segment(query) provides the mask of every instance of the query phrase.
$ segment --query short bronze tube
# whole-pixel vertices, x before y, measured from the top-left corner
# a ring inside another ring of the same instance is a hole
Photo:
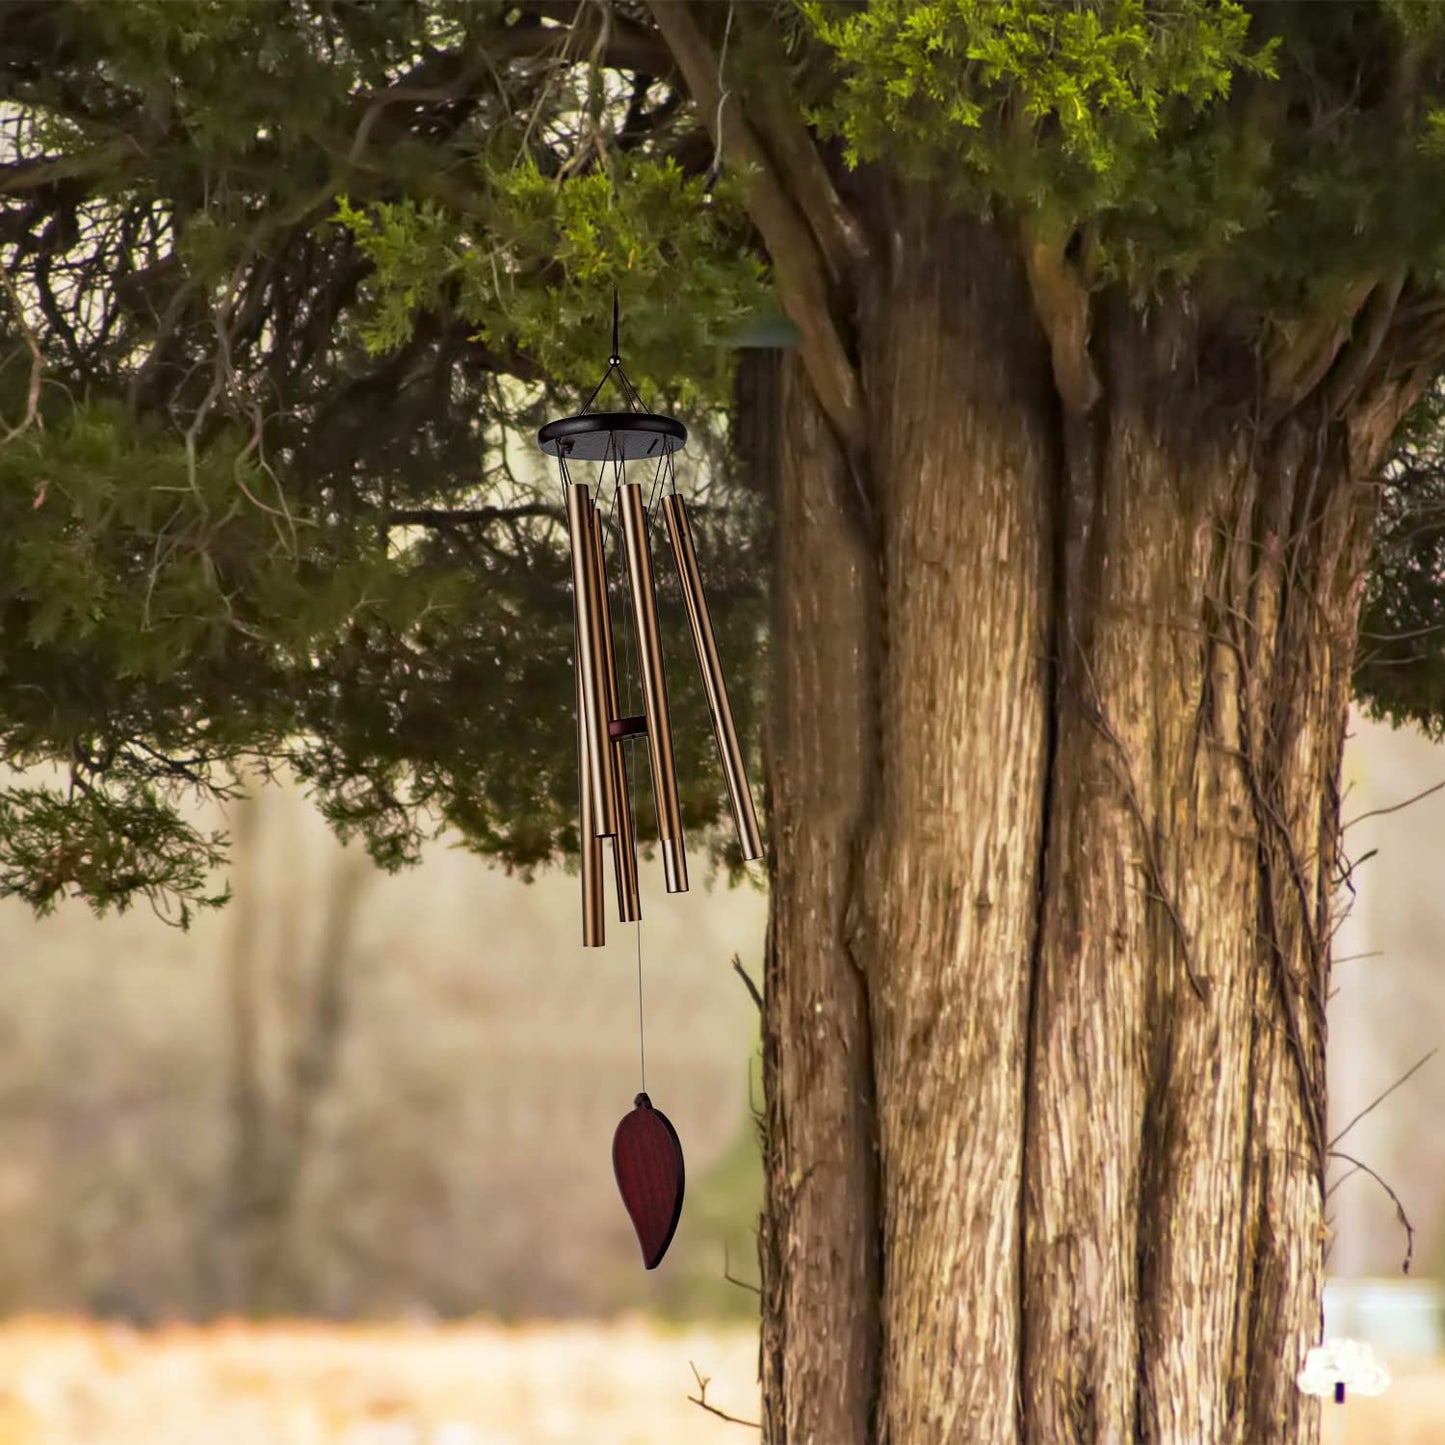
[[[633,922],[641,919],[639,886],[633,825],[623,740],[609,735],[606,758],[613,775],[613,788],[617,801],[617,830],[612,840],[619,917],[622,922]],[[594,503],[591,507],[592,554],[597,571],[608,719],[617,720],[621,714],[607,581],[603,533],[599,510]]]
[[[689,522],[682,498],[673,492],[663,496],[662,504],[714,731],[715,739],[743,859],[759,859],[762,851],[756,815],[702,583]]]
[[[615,836],[617,807],[613,772],[606,764],[609,748],[605,659],[598,580],[599,570],[593,559],[594,532],[591,523],[591,500],[585,484],[567,484],[566,492],[576,623],[576,662],[579,686],[579,722],[585,731],[587,746],[584,758],[591,796],[591,818],[594,836]]]
[[[657,813],[667,892],[687,891],[688,881],[662,652],[652,566],[647,534],[647,518],[641,485],[630,483],[619,488],[620,508],[647,723],[647,741]]]
[[[585,726],[580,666],[576,671],[578,765],[580,806],[579,845],[581,857],[582,911],[582,939],[584,947],[602,947],[605,943],[605,925],[602,876],[602,844],[595,832],[590,781],[590,764],[587,755],[587,731]]]

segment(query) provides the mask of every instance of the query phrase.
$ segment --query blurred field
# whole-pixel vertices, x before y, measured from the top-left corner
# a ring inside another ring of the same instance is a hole
[[[39,921],[16,899],[0,903],[0,1314],[93,1315],[142,1323],[246,1314],[392,1319],[423,1311],[444,1317],[526,1319],[652,1310],[673,1317],[751,1312],[756,1297],[725,1283],[724,1262],[749,1277],[761,1176],[749,1107],[749,1062],[757,1046],[757,1011],[729,962],[734,953],[759,977],[766,896],[756,888],[707,887],[707,858],[694,854],[694,891],[666,895],[658,859],[646,860],[649,891],[644,925],[648,1091],[678,1130],[687,1156],[688,1202],[666,1269],[646,1273],[612,1176],[611,1136],[639,1088],[636,932],[612,925],[605,949],[580,948],[577,879],[552,871],[528,886],[439,839],[420,867],[396,876],[363,873],[332,1026],[334,1062],[314,1100],[303,1149],[294,1147],[296,1081],[317,1033],[317,981],[338,889],[351,861],[297,788],[268,787],[249,805],[252,834],[231,905],[182,934],[141,911],[97,920],[76,902]],[[235,945],[242,931],[252,936],[246,983],[252,1001],[253,1112],[239,1116],[237,1062],[242,1052]],[[261,1221],[285,1255],[277,1286],[263,1302],[246,1297],[253,1232]],[[284,1208],[274,1187],[289,1158],[296,1168]]]
[[[482,1323],[378,1327],[310,1325],[177,1327],[148,1332],[76,1322],[20,1320],[0,1326],[0,1445],[601,1445],[735,1445],[757,1437],[700,1409],[686,1397],[697,1392],[691,1365],[711,1379],[707,1399],[732,1414],[757,1419],[757,1334],[737,1325],[668,1331],[634,1318],[617,1322],[509,1327]],[[1445,1361],[1391,1361],[1395,1382],[1382,1398],[1325,1406],[1324,1445],[1425,1445],[1445,1439]]]
[[[748,1329],[713,1327],[667,1332],[638,1321],[512,1328],[482,1324],[407,1327],[249,1326],[180,1327],[147,1332],[78,1323],[19,1321],[0,1326],[0,1445],[557,1445],[724,1445],[757,1437],[707,1413],[686,1399],[696,1388],[689,1361],[712,1380],[707,1399],[734,1414],[757,1419],[757,1335]]]
[[[1394,1382],[1383,1395],[1372,1399],[1355,1398],[1342,1407],[1326,1404],[1321,1440],[1324,1445],[1339,1441],[1351,1445],[1436,1445],[1445,1439],[1445,1360],[1402,1360],[1386,1358]]]

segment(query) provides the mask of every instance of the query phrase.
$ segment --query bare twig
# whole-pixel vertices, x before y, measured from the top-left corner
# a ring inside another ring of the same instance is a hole
[[[1352,1128],[1369,1114],[1424,1066],[1439,1051],[1437,1047],[1431,1049],[1410,1068],[1379,1095],[1365,1108],[1355,1115],[1329,1142],[1328,1147],[1332,1148],[1349,1133]]]
[[[1342,1185],[1360,1171],[1358,1167],[1352,1167],[1332,1183],[1325,1191],[1325,1199],[1328,1200]]]
[[[1359,857],[1351,860],[1345,857],[1343,848],[1338,848],[1336,861],[1337,869],[1336,886],[1343,884],[1353,897],[1357,894],[1353,882],[1354,870],[1378,854],[1379,848],[1370,849]]]
[[[725,1244],[724,1249],[724,1267],[723,1276],[726,1281],[755,1295],[761,1296],[762,1291],[759,1287],[733,1275],[730,1271],[729,1253]]]
[[[706,1391],[711,1378],[701,1376],[695,1364],[690,1361],[689,1364],[698,1385],[698,1395],[688,1395],[689,1401],[697,1405],[720,1419],[756,1430],[761,1430],[761,1424],[730,1415],[706,1400]]]
[[[1371,810],[1361,814],[1342,825],[1340,832],[1342,833],[1365,819],[1390,814],[1401,810],[1445,788],[1445,779],[1421,791],[1397,804],[1386,807]]]
[[[760,1013],[763,1011],[764,1005],[762,995],[757,985],[741,964],[740,956],[735,953],[731,958],[732,967],[742,980]]]
[[[44,360],[33,329],[26,317],[20,296],[9,271],[0,266],[0,280],[11,303],[18,324],[31,357],[31,365],[25,412],[21,420],[0,439],[0,444],[7,443],[34,425],[44,427],[38,410],[44,367]]]
[[[1354,1166],[1355,1171],[1363,1172],[1370,1176],[1389,1197],[1395,1206],[1397,1217],[1406,1232],[1407,1249],[1402,1265],[1402,1273],[1408,1274],[1413,1254],[1414,1229],[1398,1196],[1388,1183],[1372,1168],[1354,1157],[1333,1149],[1329,1151],[1331,1157],[1339,1159]]]

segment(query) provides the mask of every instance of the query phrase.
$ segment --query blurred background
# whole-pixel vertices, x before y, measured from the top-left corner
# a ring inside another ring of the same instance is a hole
[[[676,1125],[688,1155],[687,1205],[670,1255],[646,1274],[611,1176],[610,1135],[639,1087],[636,937],[613,924],[605,951],[580,950],[576,878],[552,872],[527,885],[440,841],[418,869],[386,877],[336,841],[299,791],[271,783],[232,809],[234,902],[182,934],[141,911],[99,922],[77,904],[39,922],[16,900],[0,905],[0,1443],[452,1445],[658,1445],[748,1438],[688,1396],[747,1421],[757,1419],[754,1226],[760,1202],[756,1009],[731,959],[759,979],[766,900],[760,885],[716,882],[675,898],[650,878],[643,935],[648,1092]],[[1357,718],[1345,770],[1355,906],[1339,932],[1331,1014],[1331,1133],[1337,1133],[1445,1038],[1443,853],[1445,790],[1395,806],[1445,780],[1445,746]],[[1334,1166],[1326,1331],[1370,1340],[1396,1376],[1390,1392],[1339,1412],[1349,1440],[1445,1439],[1444,1305],[1436,1282],[1445,1268],[1445,1064],[1435,1057],[1355,1124],[1337,1144],[1391,1186],[1411,1224],[1368,1170]]]

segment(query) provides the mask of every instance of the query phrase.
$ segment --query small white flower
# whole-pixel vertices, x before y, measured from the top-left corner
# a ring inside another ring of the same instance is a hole
[[[1347,1339],[1329,1341],[1308,1351],[1304,1367],[1297,1376],[1298,1388],[1305,1394],[1319,1396],[1336,1396],[1338,1386],[1343,1386],[1346,1395],[1377,1396],[1391,1384],[1391,1378],[1384,1364],[1377,1360],[1370,1345]]]

